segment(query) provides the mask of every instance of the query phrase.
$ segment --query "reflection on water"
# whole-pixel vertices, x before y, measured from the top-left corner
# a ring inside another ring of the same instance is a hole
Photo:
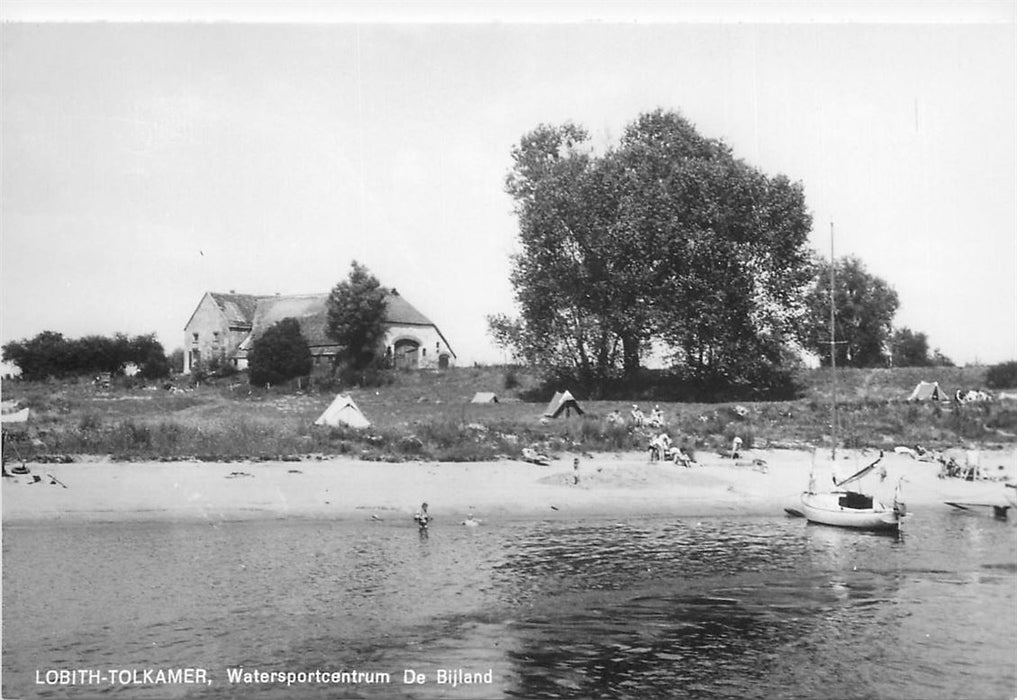
[[[50,688],[32,683],[37,668],[208,667],[214,685],[102,688],[129,697],[619,697],[1014,697],[1017,693],[1017,600],[1017,550],[1012,523],[939,513],[912,517],[904,540],[814,526],[788,518],[489,523],[480,529],[436,525],[423,540],[411,522],[355,523],[264,521],[240,523],[61,526],[56,524],[10,527],[3,534],[3,697],[95,697],[95,687]],[[391,684],[287,687],[273,682],[239,687],[226,682],[226,669],[241,666],[271,671],[354,670],[391,673]],[[493,670],[491,685],[450,687],[433,682],[438,669]],[[426,684],[402,684],[407,669],[427,674]]]

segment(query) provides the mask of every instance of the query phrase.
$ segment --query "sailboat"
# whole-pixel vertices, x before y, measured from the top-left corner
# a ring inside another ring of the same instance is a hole
[[[834,490],[822,491],[816,489],[814,475],[810,475],[809,488],[801,495],[802,513],[808,521],[820,524],[866,530],[899,530],[906,513],[906,507],[901,496],[901,480],[896,486],[892,505],[888,506],[856,486],[856,490],[845,488],[850,484],[856,484],[861,478],[870,473],[883,458],[881,450],[879,457],[870,464],[860,469],[850,476],[839,481],[834,479]]]
[[[817,490],[814,475],[815,458],[807,490],[801,494],[802,513],[808,521],[819,524],[856,529],[898,531],[906,513],[906,507],[901,497],[901,478],[896,485],[892,506],[887,506],[861,490],[860,479],[870,473],[883,458],[882,450],[877,459],[846,478],[839,480],[834,477],[834,490],[825,491]],[[831,299],[830,328],[832,395],[832,456],[836,460],[837,430],[837,408],[834,298],[835,266],[833,252],[833,227],[831,223],[831,278],[830,293]],[[854,489],[845,488],[853,484]]]

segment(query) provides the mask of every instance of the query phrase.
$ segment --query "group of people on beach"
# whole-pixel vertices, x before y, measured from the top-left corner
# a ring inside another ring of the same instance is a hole
[[[656,428],[660,428],[664,427],[665,423],[663,412],[657,404],[648,417],[637,404],[633,404],[629,414],[631,426],[637,428],[645,427]],[[620,411],[616,409],[606,416],[608,424],[625,425],[625,420]]]
[[[650,461],[669,461],[688,467],[695,463],[687,439],[682,440],[681,444],[677,444],[664,429],[666,425],[664,414],[659,405],[655,405],[648,417],[637,404],[632,404],[629,414],[628,424],[631,429],[641,432],[648,432],[650,438],[647,447],[649,454]],[[617,425],[626,425],[626,420],[622,415],[620,411],[616,409],[606,416],[608,424]]]
[[[661,432],[650,440],[648,448],[650,461],[671,461],[678,465],[686,467],[691,467],[694,461],[689,453],[686,440],[680,446],[674,442],[666,432]]]

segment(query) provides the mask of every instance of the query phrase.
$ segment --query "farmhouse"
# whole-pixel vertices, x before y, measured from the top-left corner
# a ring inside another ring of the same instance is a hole
[[[230,363],[238,369],[246,369],[248,354],[255,340],[268,328],[285,318],[293,317],[298,321],[316,364],[331,363],[339,346],[326,335],[328,294],[292,295],[260,295],[206,292],[185,326],[184,356],[184,372],[189,373],[200,364],[214,361]],[[387,293],[386,332],[381,349],[394,368],[445,368],[454,364],[456,355],[437,326],[392,289]]]

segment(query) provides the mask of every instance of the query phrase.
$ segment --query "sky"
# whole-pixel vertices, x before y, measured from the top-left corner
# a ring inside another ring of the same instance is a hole
[[[356,259],[439,325],[462,364],[506,362],[509,358],[487,335],[487,315],[516,312],[509,276],[519,230],[505,187],[513,146],[535,126],[571,121],[586,127],[600,146],[612,145],[639,114],[659,108],[679,111],[705,136],[721,139],[753,167],[801,182],[813,221],[812,248],[828,257],[833,223],[836,256],[853,255],[900,295],[895,325],[927,334],[930,344],[961,365],[1017,360],[1017,10],[1012,2],[927,3],[893,14],[872,2],[817,15],[731,3],[720,13],[654,14],[653,5],[575,4],[528,14],[446,2],[436,13],[338,14],[316,3],[296,3],[285,12],[239,12],[243,3],[208,4],[222,13],[195,17],[180,11],[104,14],[101,3],[83,3],[74,15],[60,3],[11,2],[3,5],[0,44],[0,342],[23,340],[49,329],[69,336],[155,333],[168,352],[183,346],[185,325],[205,291],[269,294],[323,293],[343,279]]]

